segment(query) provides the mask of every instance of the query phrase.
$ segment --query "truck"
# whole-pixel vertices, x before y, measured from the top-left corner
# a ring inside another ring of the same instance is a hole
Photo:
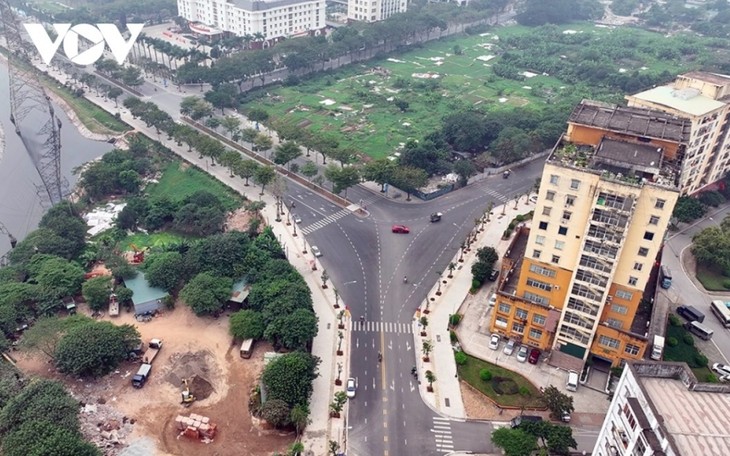
[[[118,316],[119,314],[119,305],[118,301],[117,296],[116,294],[112,293],[109,298],[109,315],[112,316]]]
[[[144,363],[146,364],[142,364],[137,372],[132,378],[132,386],[135,388],[142,388],[146,382],[148,378],[152,368],[151,364]]]
[[[664,348],[665,340],[664,336],[655,335],[653,340],[653,344],[652,348],[651,357],[652,360],[657,360],[657,361],[661,360]]]
[[[148,345],[148,349],[145,352],[143,356],[143,363],[148,364],[152,364],[153,361],[158,354],[162,346],[162,341],[159,339],[151,339]]]
[[[152,363],[158,354],[163,344],[161,339],[151,339],[148,345],[148,348],[142,356],[142,364],[135,375],[132,378],[132,385],[136,388],[142,388],[148,379],[152,367]],[[136,347],[137,350],[141,351],[141,347]]]

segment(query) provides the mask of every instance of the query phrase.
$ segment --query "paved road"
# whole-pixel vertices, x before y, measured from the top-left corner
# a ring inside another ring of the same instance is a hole
[[[672,271],[673,283],[667,294],[674,307],[683,304],[690,304],[705,313],[706,317],[703,323],[714,331],[713,339],[707,343],[696,338],[696,342],[700,349],[708,355],[711,363],[717,362],[730,363],[730,329],[724,328],[710,310],[710,301],[714,299],[730,300],[730,293],[726,293],[722,296],[717,294],[713,296],[707,293],[693,282],[681,264],[680,256],[684,250],[686,255],[691,245],[692,236],[706,228],[718,225],[726,216],[730,215],[730,206],[726,206],[718,210],[711,211],[708,217],[669,237],[662,259],[662,263],[668,266]],[[713,359],[717,357],[723,359]],[[707,346],[706,350],[703,346]]]

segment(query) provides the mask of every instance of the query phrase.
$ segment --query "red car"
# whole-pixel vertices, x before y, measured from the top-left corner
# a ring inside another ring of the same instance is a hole
[[[528,358],[528,362],[531,364],[537,364],[538,361],[540,356],[540,350],[536,348],[533,348],[530,353]]]
[[[395,233],[402,233],[406,234],[410,232],[410,228],[404,225],[393,225],[392,228],[392,232]]]

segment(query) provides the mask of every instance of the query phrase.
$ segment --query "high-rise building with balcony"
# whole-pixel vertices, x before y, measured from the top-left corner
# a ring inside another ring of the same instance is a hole
[[[683,167],[680,178],[680,190],[682,195],[696,193],[722,179],[730,170],[730,76],[704,72],[692,72],[678,76],[672,84],[658,87],[626,97],[629,106],[645,108],[662,111],[675,116],[687,118],[691,121],[691,131]]]
[[[639,455],[644,456],[702,456],[730,454],[730,431],[728,413],[730,406],[730,385],[714,383],[700,383],[685,363],[632,362],[627,364],[615,390],[612,402],[591,455],[602,456]]]
[[[408,3],[407,0],[348,0],[348,9],[347,16],[348,20],[366,22],[377,22],[388,18],[398,13],[406,12]]]
[[[571,113],[566,132],[549,155],[542,175],[537,203],[529,229],[521,229],[502,263],[498,294],[491,321],[491,330],[521,343],[552,351],[551,363],[571,369],[580,369],[587,359],[616,366],[628,359],[641,359],[646,347],[646,320],[639,311],[645,289],[655,267],[672,211],[679,194],[679,181],[684,153],[690,130],[690,121],[660,112],[584,101]]]

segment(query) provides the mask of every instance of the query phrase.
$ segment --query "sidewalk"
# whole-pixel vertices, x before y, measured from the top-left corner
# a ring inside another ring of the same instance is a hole
[[[206,159],[199,159],[197,153],[187,151],[187,146],[179,146],[172,140],[167,140],[167,134],[158,135],[154,129],[146,126],[142,121],[133,118],[129,113],[122,110],[120,117],[137,131],[162,144],[184,160],[198,167],[236,191],[251,201],[259,200],[265,202],[266,206],[261,212],[267,223],[271,226],[287,255],[288,260],[302,274],[311,290],[314,310],[319,319],[318,332],[312,343],[312,354],[320,358],[319,375],[313,383],[313,392],[310,402],[310,423],[307,427],[302,440],[306,448],[317,455],[326,454],[329,440],[336,440],[342,445],[342,437],[344,433],[344,419],[329,419],[329,405],[333,398],[337,373],[337,363],[341,361],[343,368],[341,375],[342,380],[347,378],[349,365],[347,361],[349,334],[344,338],[342,349],[346,356],[336,357],[337,329],[332,288],[322,289],[321,274],[323,268],[319,262],[311,253],[301,234],[294,235],[294,225],[286,225],[286,217],[282,217],[282,222],[276,222],[276,207],[274,197],[268,193],[260,195],[260,188],[253,185],[246,187],[242,178],[232,177],[224,166],[210,166]],[[119,111],[112,102],[87,91],[85,97],[100,107],[113,114]],[[67,80],[68,76],[57,71],[45,68],[54,77],[63,82]],[[317,269],[312,271],[312,264],[316,264]],[[307,253],[303,253],[306,245]],[[336,388],[344,390],[344,386]]]

